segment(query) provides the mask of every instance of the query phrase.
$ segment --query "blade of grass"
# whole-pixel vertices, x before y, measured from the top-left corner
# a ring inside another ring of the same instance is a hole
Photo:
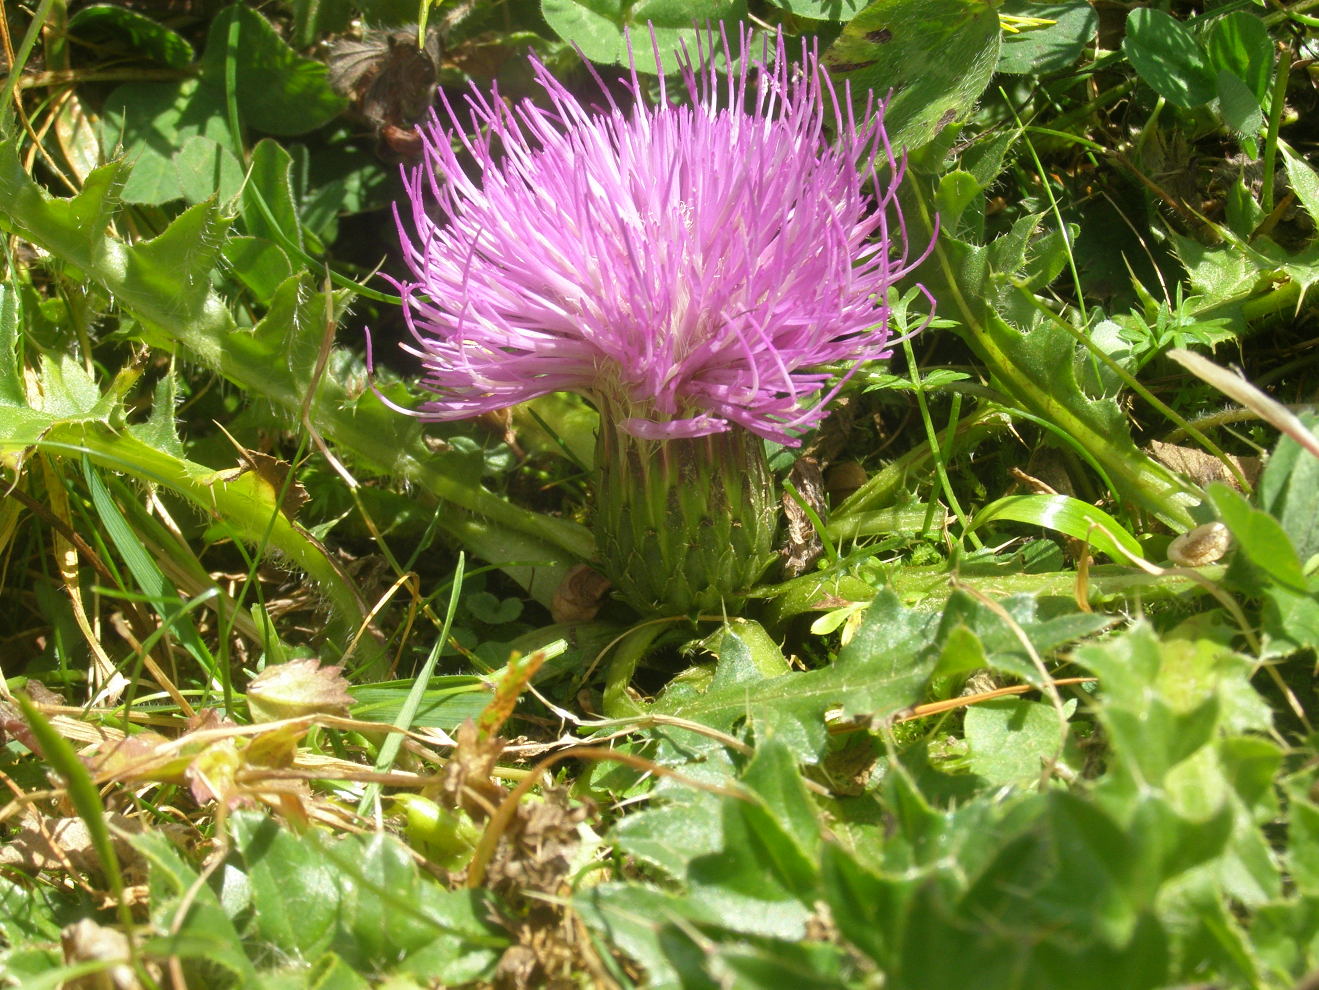
[[[447,641],[461,593],[465,563],[465,554],[460,551],[451,588],[449,602],[442,629],[416,678],[399,714],[393,725],[404,732],[409,730],[425,695],[432,674],[444,645]],[[391,770],[403,741],[402,732],[389,734],[382,744],[375,765],[375,771],[383,773]],[[365,816],[378,799],[380,788],[378,784],[372,783],[365,788],[357,810],[359,815]]]
[[[98,791],[87,769],[71,746],[48,722],[30,699],[20,693],[14,697],[40,749],[40,755],[48,765],[64,778],[70,800],[87,828],[91,843],[105,871],[107,881],[116,899],[119,920],[126,934],[133,931],[134,923],[131,907],[125,897],[123,872],[112,839]],[[129,938],[129,952],[136,967],[136,957],[134,942]]]
[[[108,489],[85,455],[82,459],[83,471],[100,523],[139,586],[161,619],[164,629],[176,637],[186,650],[206,673],[208,681],[214,680],[222,686],[226,714],[232,712],[232,689],[227,665],[217,663],[188,615],[189,610],[180,610],[177,606],[184,603],[177,591],[145,549],[142,541],[136,534],[112,498]]]
[[[972,522],[972,528],[1003,520],[1036,525],[1085,541],[1117,562],[1122,562],[1129,556],[1143,559],[1142,549],[1134,537],[1106,512],[1078,499],[1065,495],[1017,495],[999,499],[981,509]]]

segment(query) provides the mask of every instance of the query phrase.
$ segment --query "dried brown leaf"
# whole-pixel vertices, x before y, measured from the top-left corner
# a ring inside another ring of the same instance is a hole
[[[1234,475],[1221,460],[1197,448],[1151,441],[1150,452],[1159,461],[1172,470],[1184,475],[1201,487],[1217,481],[1239,489]],[[1263,468],[1259,457],[1227,455],[1250,484],[1254,484]]]
[[[594,618],[602,606],[612,585],[608,578],[587,564],[578,564],[570,570],[554,593],[550,611],[555,623],[584,622]]]
[[[507,792],[491,778],[506,741],[496,736],[484,736],[470,717],[461,724],[455,734],[457,745],[444,770],[440,794],[449,805],[463,810],[476,821],[485,821]]]
[[[129,938],[116,929],[100,925],[90,918],[85,918],[65,927],[61,932],[61,944],[65,965],[95,961],[108,963],[105,969],[64,982],[64,990],[140,990],[142,985],[129,962],[130,956]]]
[[[102,868],[89,831],[82,818],[48,818],[29,808],[16,833],[0,849],[0,866],[11,867],[32,875],[44,872],[61,872],[79,875],[87,874],[101,876]],[[112,843],[123,867],[130,870],[140,863],[140,857],[121,833],[139,833],[142,825],[137,821],[116,813],[106,814],[107,823],[112,827]]]
[[[789,491],[785,490],[780,498],[786,522],[786,542],[780,553],[783,559],[784,576],[790,578],[804,574],[823,554],[823,544],[806,509]],[[819,519],[823,519],[827,511],[823,476],[818,461],[810,457],[800,457],[793,465],[789,479],[802,500]]]

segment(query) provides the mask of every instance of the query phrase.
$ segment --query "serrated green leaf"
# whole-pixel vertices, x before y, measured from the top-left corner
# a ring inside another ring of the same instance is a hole
[[[38,386],[40,394],[39,409],[53,421],[108,420],[115,403],[113,396],[103,396],[97,384],[80,362],[67,354],[57,357],[43,353],[41,361],[41,373]]]
[[[927,143],[949,124],[967,116],[991,77],[998,59],[1001,32],[996,6],[987,0],[874,0],[852,19],[822,57],[834,77],[849,84],[855,110],[861,114],[872,95],[882,99],[891,92],[884,113],[884,126],[894,149],[915,149]]]
[[[1255,253],[1242,250],[1239,244],[1208,246],[1194,239],[1169,232],[1177,256],[1187,270],[1188,279],[1195,292],[1211,298],[1224,299],[1247,293],[1261,275],[1261,262],[1268,263]]]
[[[691,923],[706,926],[718,926],[723,919],[719,913],[702,899],[667,893],[638,885],[607,882],[575,892],[574,906],[584,921],[612,946],[616,946],[644,966],[650,987],[665,988],[712,986],[702,972],[703,961],[698,950],[695,960],[684,956],[681,947],[675,945],[671,935],[675,929],[691,931]]]
[[[967,207],[975,198],[983,193],[983,187],[969,172],[955,170],[941,176],[935,198],[935,206],[939,214],[941,223],[949,231],[957,230],[960,218]]]
[[[715,681],[703,695],[670,703],[661,695],[655,709],[726,730],[745,717],[751,720],[761,738],[780,738],[800,760],[816,761],[825,741],[823,712],[841,703],[847,714],[864,713],[884,718],[915,702],[934,665],[933,636],[937,617],[904,609],[893,592],[883,591],[874,599],[858,632],[828,668],[768,678],[726,675],[722,680],[717,667]]]
[[[446,889],[427,875],[423,877],[407,848],[394,836],[380,833],[333,838],[317,830],[298,835],[260,814],[236,812],[231,818],[235,843],[250,877],[252,921],[261,938],[284,954],[310,954],[323,958],[327,947],[357,972],[399,972],[447,984],[468,982],[486,976],[508,939],[485,920],[486,912],[479,893]]]
[[[879,876],[868,870],[837,844],[830,842],[823,847],[821,858],[821,882],[822,892],[841,933],[884,971],[900,978],[897,948],[902,944],[905,925],[908,919],[907,905],[917,881],[899,876]]]
[[[266,314],[251,331],[251,339],[260,351],[281,356],[287,380],[293,390],[304,393],[311,385],[327,330],[325,296],[313,291],[308,273],[300,270],[279,286],[271,300]],[[334,293],[331,303],[333,313],[340,313],[348,301],[346,294],[341,291]]]
[[[1077,931],[1096,933],[1116,947],[1124,944],[1137,924],[1139,908],[1136,898],[1141,866],[1122,827],[1094,803],[1067,793],[1048,794],[1046,815],[1017,842],[1005,845],[997,860],[978,877],[959,909],[971,916],[1012,918],[1017,926],[1048,922]],[[1029,867],[1028,860],[1048,865],[1047,869]]]
[[[369,990],[371,984],[341,957],[334,953],[327,953],[314,961],[305,975],[308,987],[317,990]]]
[[[120,195],[129,170],[123,162],[113,162],[94,170],[84,180],[82,189],[72,198],[52,198],[32,181],[18,156],[13,141],[0,142],[0,187],[4,188],[5,213],[54,253],[86,260],[78,266],[89,270],[104,254],[96,249],[111,219],[121,205]]]
[[[1175,766],[1208,744],[1225,717],[1224,710],[1237,702],[1219,698],[1252,691],[1238,669],[1243,662],[1219,643],[1210,640],[1158,639],[1143,622],[1117,638],[1095,645],[1084,645],[1072,653],[1075,660],[1098,676],[1103,702],[1098,712],[1111,740],[1112,765],[1124,767],[1134,780],[1148,786],[1158,786]]]
[[[150,416],[146,423],[131,426],[128,431],[145,443],[180,459],[184,457],[184,448],[177,430],[176,407],[178,399],[178,383],[176,371],[172,368],[159,379],[154,388]]]
[[[273,819],[261,814],[238,812],[229,815],[229,831],[251,887],[252,933],[263,942],[289,956],[307,961],[323,954],[332,943],[341,910],[342,884],[337,870],[322,856],[318,843],[301,839]]]
[[[687,796],[674,796],[670,803],[626,816],[609,831],[609,839],[620,851],[664,872],[671,881],[680,882],[685,878],[688,865],[693,858],[716,853],[721,847],[721,805],[716,797],[705,792]]]
[[[215,202],[204,202],[188,208],[156,238],[133,245],[126,253],[125,281],[127,290],[134,295],[151,295],[157,298],[159,310],[166,319],[179,323],[193,323],[199,320],[210,295],[210,275],[215,266],[233,218],[223,214]]]
[[[242,984],[250,984],[256,980],[256,970],[244,951],[238,933],[220,905],[210,885],[199,882],[195,871],[187,865],[165,835],[159,832],[147,832],[128,839],[147,861],[152,918],[156,931],[166,933],[146,942],[143,948],[149,952],[218,964]]]
[[[985,247],[967,244],[941,233],[930,258],[920,267],[916,276],[942,301],[941,315],[953,318],[955,327],[989,369],[998,387],[1023,411],[1051,429],[1051,434],[1087,459],[1124,498],[1130,499],[1178,528],[1189,528],[1193,521],[1187,508],[1201,497],[1186,481],[1158,463],[1133,443],[1125,414],[1112,399],[1093,399],[1081,389],[1074,368],[1077,340],[1053,321],[1043,321],[1024,332],[1006,321],[998,307]],[[928,215],[921,204],[906,211],[908,236],[914,244],[931,234]],[[1001,263],[1011,264],[1014,253],[1007,242],[997,250]],[[1023,231],[1015,229],[1009,236],[1013,245],[1027,238]]]
[[[743,784],[753,792],[764,802],[764,806],[805,855],[813,859],[817,856],[821,842],[821,827],[818,813],[803,781],[795,758],[782,742],[771,739],[762,743],[757,749],[741,778]]]
[[[1025,265],[1027,253],[1031,238],[1043,218],[1043,213],[1023,216],[1014,221],[1009,231],[997,238],[986,246],[986,259],[989,267],[994,273],[1009,276],[1013,275]]]
[[[13,406],[27,406],[21,362],[19,354],[21,309],[18,293],[15,286],[0,284],[0,405]]]
[[[463,889],[449,890],[419,872],[407,848],[393,836],[381,833],[325,848],[341,875],[352,878],[355,886],[347,888],[336,951],[360,971],[391,971],[449,985],[488,979],[500,955],[509,946],[508,935],[491,922],[492,908],[485,893]]]
[[[1292,189],[1306,211],[1316,223],[1319,223],[1319,176],[1309,164],[1294,153],[1290,147],[1280,141],[1279,145]]]
[[[748,934],[790,939],[802,937],[815,884],[815,867],[763,807],[730,798],[724,800],[722,819],[722,846],[719,852],[692,859],[687,874],[692,899],[721,916],[723,926]]]
[[[967,626],[959,624],[950,629],[944,637],[940,656],[933,674],[934,678],[952,677],[988,667],[989,663],[983,644],[977,634]]]

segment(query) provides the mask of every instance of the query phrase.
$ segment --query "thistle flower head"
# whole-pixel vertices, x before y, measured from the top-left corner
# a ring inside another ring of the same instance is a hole
[[[404,345],[424,365],[423,385],[437,394],[419,414],[437,420],[460,419],[560,390],[580,392],[634,436],[658,439],[707,435],[738,426],[787,445],[823,417],[829,365],[887,357],[891,343],[885,292],[910,269],[896,191],[904,170],[886,140],[879,108],[856,119],[846,93],[836,95],[813,46],[793,65],[780,36],[771,58],[750,56],[753,37],[742,32],[739,61],[724,35],[725,70],[704,49],[685,59],[681,82],[689,100],[673,101],[661,77],[657,102],[649,104],[634,65],[627,99],[619,102],[601,84],[600,106],[584,106],[533,55],[531,65],[548,104],[514,103],[472,90],[462,111],[450,103],[424,127],[425,161],[406,176],[408,201],[396,219],[412,278],[398,283],[414,343]],[[871,162],[888,163],[883,183]],[[464,151],[476,165],[470,172],[460,160]]]

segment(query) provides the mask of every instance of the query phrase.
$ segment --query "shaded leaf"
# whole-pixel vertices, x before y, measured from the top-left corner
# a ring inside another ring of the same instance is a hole
[[[988,0],[875,0],[854,16],[822,57],[834,77],[850,84],[854,108],[860,116],[870,98],[888,99],[884,115],[884,128],[895,149],[914,149],[928,142],[950,123],[965,118],[988,83],[998,60],[1001,31],[996,6]]]
[[[1203,104],[1214,98],[1216,90],[1216,71],[1210,66],[1204,47],[1186,26],[1163,11],[1139,6],[1128,15],[1123,50],[1141,78],[1159,94],[1179,109],[1189,109]]]
[[[1008,2],[1004,4],[1001,13],[1053,21],[1040,27],[1028,27],[1016,33],[1005,32],[997,72],[1036,75],[1060,71],[1072,65],[1094,38],[1099,26],[1099,19],[1094,7],[1083,0],[1075,0],[1069,3]]]
[[[326,65],[300,56],[276,33],[264,16],[246,5],[235,4],[218,13],[211,22],[205,50],[200,63],[203,84],[224,94],[231,27],[236,35],[235,56],[235,93],[241,118],[247,125],[266,133],[285,136],[302,134],[320,127],[341,112],[348,105],[329,85]]]
[[[175,69],[183,69],[193,61],[194,54],[191,45],[178,34],[145,14],[129,8],[112,4],[93,4],[77,10],[69,19],[68,28],[70,35],[84,42],[111,43],[116,42],[155,61]]]
[[[107,157],[121,154],[132,169],[125,171],[126,181],[122,193],[124,202],[161,205],[184,196],[174,158],[176,153],[190,138],[202,136],[233,153],[222,97],[192,78],[176,83],[131,82],[119,86],[107,97],[100,124],[102,149]]]
[[[637,66],[640,71],[655,71],[648,36],[652,30],[667,73],[678,68],[678,54],[682,45],[695,54],[697,38],[705,31],[706,24],[735,24],[745,16],[745,0],[693,0],[680,4],[669,3],[664,0],[642,0],[634,3],[621,0],[541,0],[541,9],[546,21],[559,36],[579,48],[587,58],[600,63],[628,64],[628,32],[635,45],[639,39],[647,39],[638,46]]]

